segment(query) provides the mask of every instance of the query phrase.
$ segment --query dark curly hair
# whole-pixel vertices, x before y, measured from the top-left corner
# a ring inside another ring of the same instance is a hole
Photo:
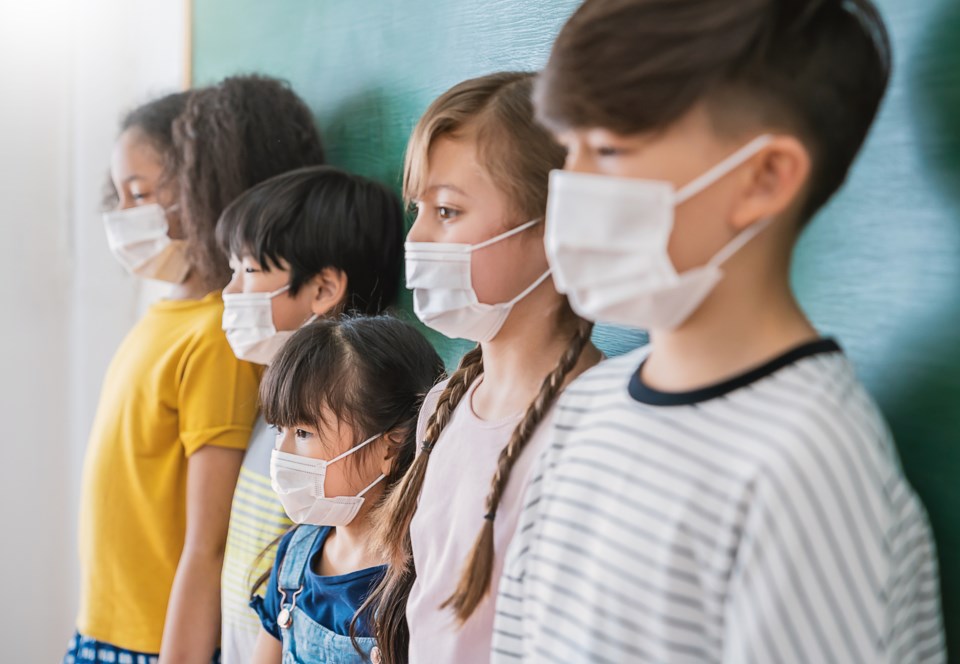
[[[322,143],[309,108],[286,82],[256,74],[226,78],[216,85],[196,90],[190,94],[183,110],[172,122],[172,140],[175,159],[174,170],[179,193],[180,211],[191,267],[210,291],[223,288],[231,278],[228,261],[218,246],[215,234],[216,223],[226,206],[250,187],[275,175],[305,166],[322,164],[325,160]]]

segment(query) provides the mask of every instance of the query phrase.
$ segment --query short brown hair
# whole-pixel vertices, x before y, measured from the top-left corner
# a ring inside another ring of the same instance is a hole
[[[808,148],[814,164],[803,209],[804,218],[810,217],[839,188],[868,131],[888,83],[891,61],[889,40],[879,12],[869,0],[586,0],[562,29],[534,92],[538,118],[552,129],[601,127],[624,134],[662,130],[700,103],[705,103],[719,129],[743,130],[745,120],[796,134]]]

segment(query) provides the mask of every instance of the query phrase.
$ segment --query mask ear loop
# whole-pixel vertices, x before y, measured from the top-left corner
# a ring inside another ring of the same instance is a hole
[[[679,189],[674,195],[674,206],[678,205],[692,198],[747,161],[772,141],[773,135],[765,134],[755,138],[707,171]]]
[[[474,245],[471,245],[467,251],[472,252],[492,245],[496,243],[518,234],[540,223],[543,219],[539,218],[525,223],[510,230],[487,240]]]
[[[330,460],[326,461],[326,465],[330,465],[350,455],[383,436],[382,433],[371,437]]]
[[[550,276],[552,271],[549,269],[539,277],[529,286],[506,304],[509,306],[513,306],[522,300],[544,282]]]
[[[386,475],[382,474],[377,478],[364,489],[358,493],[356,497],[362,497],[371,489],[380,482],[385,479]]]
[[[708,261],[707,266],[720,266],[769,226],[770,226],[773,220],[772,218],[765,218],[755,222],[750,226],[742,231],[737,235],[715,255]]]

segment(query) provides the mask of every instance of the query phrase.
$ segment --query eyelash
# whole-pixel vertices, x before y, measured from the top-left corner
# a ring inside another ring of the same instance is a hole
[[[294,428],[295,436],[296,437],[302,440],[312,437],[314,435],[310,432],[299,428]],[[275,433],[278,436],[282,434],[285,428],[278,425],[268,425]]]
[[[451,220],[460,214],[460,211],[455,209],[448,206],[438,206],[435,208],[439,218],[443,221],[449,221]],[[448,216],[443,215],[445,210]]]
[[[623,151],[617,148],[610,146],[600,146],[596,151],[599,156],[603,157],[616,156],[622,154]]]

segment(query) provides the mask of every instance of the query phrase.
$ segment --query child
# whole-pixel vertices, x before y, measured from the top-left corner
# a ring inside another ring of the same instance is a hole
[[[221,563],[233,488],[255,416],[259,369],[235,357],[220,328],[223,308],[220,291],[229,279],[229,268],[216,243],[214,226],[224,207],[245,189],[275,174],[322,160],[322,148],[307,107],[284,85],[271,79],[243,77],[226,80],[215,87],[165,97],[137,109],[124,121],[112,160],[112,177],[119,199],[119,209],[106,215],[108,240],[121,263],[140,276],[173,282],[170,298],[154,304],[123,341],[106,375],[85,464],[80,511],[81,599],[76,635],[65,662],[165,661],[178,663],[210,662],[218,646]]]
[[[349,311],[376,315],[393,303],[400,284],[402,259],[403,209],[395,194],[380,184],[330,167],[308,167],[269,179],[238,197],[224,212],[217,229],[221,247],[230,258],[235,276],[224,291],[225,310],[222,322],[228,339],[238,358],[266,365],[288,337],[308,320]],[[251,581],[270,569],[256,566],[258,555],[291,526],[270,485],[269,462],[276,435],[260,417],[255,424],[234,494],[223,569],[222,595],[223,619],[222,644],[224,664],[242,664],[250,661],[261,624],[248,605]]]
[[[505,546],[512,538],[532,463],[542,446],[553,400],[567,381],[601,359],[590,341],[591,326],[573,314],[550,280],[542,240],[548,172],[562,164],[563,152],[535,122],[530,98],[532,74],[499,73],[463,82],[440,96],[422,116],[409,142],[403,192],[418,208],[406,247],[407,285],[414,290],[415,312],[425,324],[445,334],[479,342],[447,382],[430,392],[421,412],[417,435],[423,446],[411,470],[385,505],[379,539],[391,551],[391,568],[378,596],[369,603],[377,608],[377,639],[385,662],[486,662],[489,658],[494,606],[490,587],[499,578]]]
[[[941,663],[945,658],[934,543],[923,507],[904,478],[887,427],[835,341],[820,338],[795,301],[789,285],[790,253],[803,226],[840,186],[872,122],[889,76],[890,53],[883,22],[869,0],[715,2],[711,0],[587,0],[563,28],[535,91],[538,114],[567,148],[566,170],[552,175],[546,237],[549,261],[575,309],[590,319],[649,329],[650,346],[600,366],[570,386],[559,405],[550,443],[535,475],[499,591],[493,661]]]
[[[265,373],[260,396],[265,417],[276,429],[276,446],[271,457],[270,470],[273,487],[290,518],[299,525],[282,538],[263,598],[255,596],[251,602],[263,624],[253,658],[255,664],[350,662],[379,661],[369,625],[369,614],[356,612],[384,573],[384,555],[369,546],[370,509],[400,478],[412,462],[416,446],[416,416],[423,397],[442,375],[442,361],[424,337],[410,325],[385,316],[339,320],[322,319],[294,333]]]

